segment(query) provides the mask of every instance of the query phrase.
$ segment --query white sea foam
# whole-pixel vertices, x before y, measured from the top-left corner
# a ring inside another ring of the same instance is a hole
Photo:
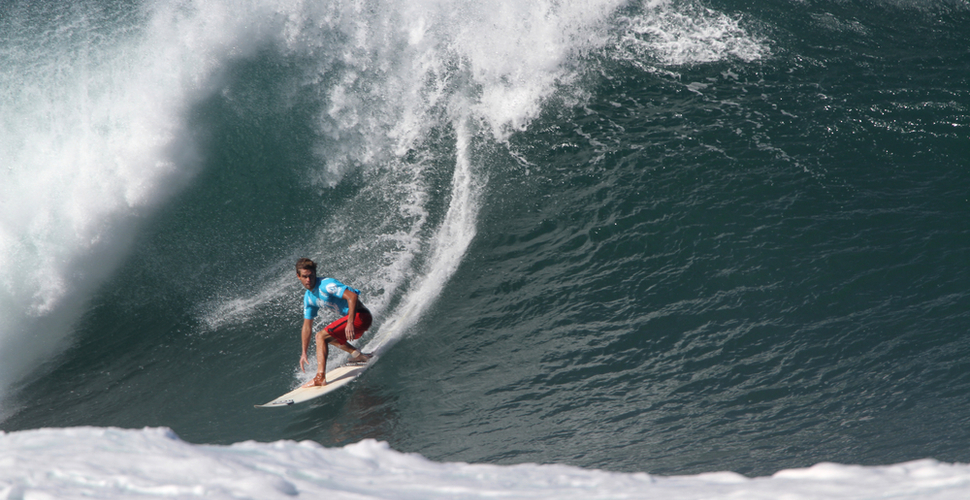
[[[709,63],[734,58],[747,62],[758,60],[768,55],[769,51],[766,41],[746,30],[739,16],[733,16],[707,8],[703,4],[689,0],[682,2],[667,0],[649,0],[643,2],[644,8],[642,13],[621,19],[615,57],[631,61],[650,70],[656,70],[658,66],[662,67]]]
[[[421,456],[397,452],[382,442],[367,440],[340,448],[328,449],[310,441],[246,442],[229,446],[195,445],[182,441],[170,429],[67,428],[0,433],[0,499],[83,498],[212,498],[445,499],[585,499],[662,498],[666,500],[715,499],[855,500],[885,498],[900,500],[962,500],[970,496],[970,466],[926,460],[876,467],[821,464],[806,469],[784,470],[771,476],[751,479],[729,472],[667,477],[638,473],[617,473],[559,465],[527,464],[504,466],[458,463],[436,463]]]

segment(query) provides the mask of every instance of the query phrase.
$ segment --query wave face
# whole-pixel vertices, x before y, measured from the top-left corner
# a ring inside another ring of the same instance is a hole
[[[219,445],[249,441],[311,440],[330,448],[371,438],[436,461],[563,464],[632,473],[689,474],[728,470],[756,477],[828,461],[876,466],[929,458],[947,462],[970,462],[970,293],[970,254],[967,40],[970,12],[962,2],[878,2],[861,7],[838,2],[562,1],[94,1],[5,3],[0,10],[0,425],[12,434],[43,427],[168,427],[190,442]],[[355,385],[317,403],[275,412],[252,409],[299,383],[300,288],[291,268],[301,255],[318,261],[322,272],[360,289],[377,322],[361,342],[380,359]]]
[[[406,303],[407,317],[418,317],[453,270],[474,233],[481,174],[473,164],[478,141],[500,141],[532,119],[555,88],[575,77],[566,63],[571,56],[597,47],[593,30],[615,6],[592,4],[594,14],[554,4],[440,4],[264,2],[225,3],[175,1],[135,5],[89,2],[71,5],[25,3],[9,6],[5,24],[5,108],[9,109],[3,153],[8,163],[4,219],[3,370],[0,381],[6,387],[36,363],[59,350],[95,291],[125,258],[135,234],[159,204],[166,203],[201,169],[248,179],[254,186],[276,176],[278,189],[286,191],[283,179],[307,197],[270,195],[292,212],[310,206],[316,210],[296,216],[327,218],[299,228],[301,244],[290,244],[287,254],[354,253],[354,259],[338,263],[348,280],[370,280],[381,306],[402,295],[399,288],[418,280],[413,289],[426,297]],[[205,322],[217,325],[281,294],[280,282],[239,293],[235,303],[216,300]],[[454,170],[453,186],[439,197],[429,192]],[[510,57],[540,43],[545,49],[528,57]],[[348,198],[321,195],[322,190],[345,191],[354,191]],[[259,196],[236,193],[242,202],[263,203]],[[243,134],[245,146],[215,129]],[[203,218],[211,206],[184,208]],[[442,203],[450,208],[441,214],[428,211]],[[276,119],[283,128],[253,122]],[[281,163],[276,154],[292,155]],[[483,16],[493,6],[499,13]]]

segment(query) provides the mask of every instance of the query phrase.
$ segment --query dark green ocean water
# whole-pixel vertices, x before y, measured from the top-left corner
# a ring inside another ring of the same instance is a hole
[[[186,175],[153,177],[154,189],[171,193],[143,210],[136,202],[95,216],[128,220],[102,237],[119,243],[103,279],[71,289],[84,295],[60,343],[9,383],[0,430],[78,426],[169,427],[194,444],[308,439],[332,447],[373,438],[436,461],[561,463],[616,471],[682,474],[728,470],[756,476],[825,461],[874,466],[922,458],[970,462],[970,6],[964,1],[759,1],[553,4],[522,27],[509,20],[509,4],[414,4],[410,10],[382,2],[365,2],[367,9],[322,1],[286,17],[283,5],[244,4],[238,27],[193,2],[176,3],[170,18],[139,4],[82,2],[70,8],[9,2],[2,7],[3,56],[23,70],[46,64],[69,68],[64,79],[5,73],[4,81],[63,89],[86,77],[107,90],[88,90],[79,105],[74,91],[53,92],[52,122],[66,121],[72,130],[50,133],[50,149],[85,132],[102,148],[124,150],[128,104],[116,112],[124,132],[118,140],[88,104],[151,84],[125,77],[139,61],[116,62],[116,47],[149,37],[158,18],[175,27],[159,38],[184,51],[156,63],[174,71],[218,61],[201,83],[186,83],[158,155]],[[322,272],[361,289],[377,320],[363,341],[381,356],[356,384],[318,402],[280,410],[253,409],[297,384],[301,292],[291,266],[300,255],[320,260]],[[5,352],[49,335],[42,310],[3,333]],[[86,165],[71,180],[132,186],[82,154],[64,154],[62,163]],[[32,134],[4,143],[9,170],[34,168]],[[27,91],[5,95],[5,131],[43,113],[22,105]],[[5,307],[26,301],[13,268],[38,262],[20,257],[4,260]],[[25,50],[24,43],[40,39],[64,45],[52,56]],[[77,262],[99,261],[97,245],[80,247]],[[7,223],[8,242],[36,237]],[[222,29],[230,41],[196,41]],[[66,280],[84,281],[84,269],[71,269]],[[149,54],[168,54],[164,43]]]

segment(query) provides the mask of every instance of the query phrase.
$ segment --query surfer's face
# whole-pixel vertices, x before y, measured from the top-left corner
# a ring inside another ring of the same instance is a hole
[[[297,272],[298,278],[304,287],[309,290],[312,290],[316,284],[316,276],[314,271],[307,269],[302,269]]]

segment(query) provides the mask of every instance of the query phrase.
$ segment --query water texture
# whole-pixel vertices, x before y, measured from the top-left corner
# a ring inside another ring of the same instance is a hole
[[[209,444],[310,439],[330,448],[372,438],[433,460],[499,464],[554,463],[625,472],[684,474],[726,470],[753,476],[825,462],[879,465],[926,458],[968,463],[970,444],[970,160],[970,7],[964,2],[617,2],[271,1],[6,2],[0,12],[0,430],[74,426],[169,427],[188,442]],[[283,410],[253,409],[299,383],[300,288],[291,268],[300,255],[318,259],[323,273],[359,288],[377,320],[362,341],[381,357],[358,382],[323,401]]]

